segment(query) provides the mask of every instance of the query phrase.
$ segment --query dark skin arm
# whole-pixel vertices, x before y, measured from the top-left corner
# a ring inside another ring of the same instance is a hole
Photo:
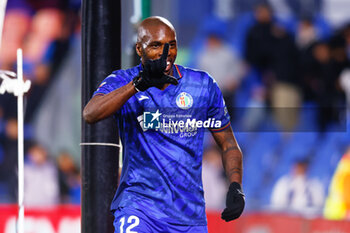
[[[83,111],[83,117],[86,122],[90,124],[95,123],[110,116],[120,109],[125,103],[129,99],[136,93],[137,93],[132,82],[131,82],[126,85],[115,90],[105,95],[99,95],[95,96],[88,102]]]
[[[230,183],[235,182],[242,184],[242,174],[243,170],[242,165],[242,153],[239,147],[233,134],[231,126],[226,129],[220,132],[211,132],[217,144],[222,150],[222,158],[223,164],[225,171]]]

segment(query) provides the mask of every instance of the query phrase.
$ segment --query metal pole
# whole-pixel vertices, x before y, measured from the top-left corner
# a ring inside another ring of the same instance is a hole
[[[24,155],[23,122],[23,91],[19,91],[18,96],[17,106],[18,116],[18,169],[18,205],[19,209],[18,212],[17,233],[24,233]],[[17,53],[17,77],[18,83],[23,83],[23,81],[22,50],[18,48]]]
[[[23,65],[22,50],[18,48],[17,53],[17,74],[11,71],[0,70],[0,77],[2,81],[0,85],[0,94],[4,94],[5,92],[12,93],[17,96],[18,124],[18,209],[19,207],[18,214],[17,229],[17,233],[24,233],[24,177],[24,151],[23,128],[23,96],[30,88],[31,84],[30,80],[23,81]]]
[[[85,121],[82,121],[82,145],[81,143],[82,179],[81,224],[81,233],[94,233],[98,232],[109,233],[114,233],[113,222],[114,218],[110,211],[110,205],[116,190],[118,181],[118,155],[119,153],[117,128],[115,119],[110,118],[89,126]],[[121,63],[121,0],[83,0],[82,11],[82,104],[82,109],[90,99],[92,95],[104,78],[108,76],[113,70],[120,69]]]

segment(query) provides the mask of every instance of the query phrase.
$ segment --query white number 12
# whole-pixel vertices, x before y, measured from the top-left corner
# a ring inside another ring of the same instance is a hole
[[[139,222],[139,218],[136,216],[132,215],[128,218],[127,223],[130,224],[130,225],[126,228],[126,232],[124,233],[138,233],[135,231],[131,231],[134,227],[138,226],[140,221]],[[124,228],[125,221],[125,217],[122,217],[119,222],[121,223],[120,226],[120,233],[123,233],[124,232],[123,228]],[[133,223],[131,224],[129,223]]]

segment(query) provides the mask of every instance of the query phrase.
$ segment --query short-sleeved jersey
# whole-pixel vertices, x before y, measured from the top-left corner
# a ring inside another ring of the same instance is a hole
[[[212,131],[221,131],[230,126],[230,118],[225,106],[220,89],[213,78],[204,72],[183,67],[179,65],[173,65],[174,77],[179,80],[179,85],[170,85],[163,90],[152,87],[143,92],[139,92],[132,96],[115,115],[118,125],[123,146],[123,166],[119,186],[111,205],[112,211],[120,207],[129,207],[140,210],[156,219],[170,223],[184,225],[206,225],[205,204],[203,194],[201,175],[204,133],[206,128]],[[115,71],[104,80],[93,95],[104,95],[117,89],[129,83],[141,70],[143,66],[139,65],[130,69]]]

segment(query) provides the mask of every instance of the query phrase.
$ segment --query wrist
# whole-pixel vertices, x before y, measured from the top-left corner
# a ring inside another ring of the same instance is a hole
[[[130,88],[128,89],[131,94],[133,95],[137,93],[138,92],[139,92],[135,87],[133,81],[131,81],[130,83],[129,81],[128,87]]]
[[[133,87],[137,94],[137,92],[140,92],[140,90],[136,87],[135,82],[132,82]]]
[[[142,80],[142,78],[140,74],[138,75],[137,76],[133,78],[132,83],[136,92],[145,91],[147,88],[144,82],[144,80]]]
[[[232,182],[230,185],[229,189],[239,190],[242,191],[242,187],[240,183],[236,182]]]

